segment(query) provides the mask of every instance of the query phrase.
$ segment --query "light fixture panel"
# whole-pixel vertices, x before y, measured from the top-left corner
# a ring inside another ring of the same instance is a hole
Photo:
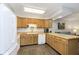
[[[46,12],[43,10],[36,9],[24,7],[24,11],[27,12],[40,14],[44,14]]]

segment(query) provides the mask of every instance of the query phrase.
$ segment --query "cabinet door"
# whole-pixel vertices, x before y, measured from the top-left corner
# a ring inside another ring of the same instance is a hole
[[[21,28],[22,27],[21,23],[22,24],[21,20],[18,16],[17,18],[17,28]]]
[[[30,18],[30,24],[34,24],[34,19]]]
[[[46,43],[48,43],[48,34],[46,34]]]
[[[23,22],[21,24],[24,29],[26,26],[26,19],[24,19],[20,22]]]
[[[60,45],[60,49],[58,50],[62,53],[60,54],[67,54],[67,48],[68,50],[67,45],[67,40],[63,38],[59,38],[61,39],[59,40],[61,44]]]
[[[33,34],[32,37],[32,43],[34,44],[38,44],[38,34]]]
[[[20,44],[23,45],[27,45],[32,44],[32,40],[30,39],[29,35],[25,34],[21,34],[21,39]]]
[[[50,39],[51,43],[51,47],[54,47],[54,36],[52,35],[50,35],[51,41]]]
[[[51,28],[52,26],[52,20],[45,20],[45,28]]]
[[[41,28],[41,26],[42,24],[40,19],[38,19],[37,22],[37,27],[40,28]]]
[[[47,40],[46,41],[48,45],[49,43],[50,47],[52,45],[52,41],[50,40],[52,40],[51,35],[48,35],[47,33]]]
[[[44,28],[45,27],[44,23],[45,24],[43,19],[37,19],[37,22],[38,28]]]
[[[42,19],[40,24],[41,28],[45,28],[45,20]]]
[[[29,45],[34,44],[38,44],[38,35],[36,34],[21,34],[21,43],[20,41],[21,45]]]
[[[67,44],[68,50],[68,54],[71,55],[79,55],[79,39],[77,37],[75,41],[75,39],[69,40],[68,41],[68,46]]]
[[[67,48],[66,44],[62,43],[61,44],[60,42],[58,51],[62,54],[64,55],[67,54]]]
[[[21,38],[20,43],[22,45],[27,45],[29,40],[30,39],[26,38],[26,35],[22,34],[21,35],[20,40]]]
[[[49,21],[45,20],[45,28],[46,28],[50,27],[48,26],[48,22]]]
[[[54,48],[58,51],[59,46],[59,42],[57,37],[55,36],[54,44]]]
[[[55,44],[55,49],[61,54],[66,54],[67,52],[66,41],[67,40],[59,37],[56,37]]]
[[[25,21],[26,19],[26,25],[30,24],[30,18],[26,18]]]
[[[17,17],[17,27],[19,28],[26,27],[26,19],[21,17]]]
[[[37,24],[38,27],[39,20],[37,19],[33,19],[33,23],[36,24]]]
[[[50,23],[48,25],[50,29],[52,26],[53,21],[51,20],[47,21]]]

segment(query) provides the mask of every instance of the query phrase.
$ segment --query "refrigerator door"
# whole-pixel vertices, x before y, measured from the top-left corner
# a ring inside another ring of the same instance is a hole
[[[16,24],[16,17],[14,13],[7,7],[5,6],[7,5],[1,4],[0,5],[0,54],[2,54],[9,50],[11,46],[12,47],[15,43],[16,45],[16,27],[17,29]]]

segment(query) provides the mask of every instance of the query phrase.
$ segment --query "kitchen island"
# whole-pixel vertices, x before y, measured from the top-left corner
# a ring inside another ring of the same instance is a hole
[[[72,55],[79,54],[79,36],[69,35],[64,34],[52,33],[47,33],[46,36],[46,43],[56,50],[58,52],[63,55]]]

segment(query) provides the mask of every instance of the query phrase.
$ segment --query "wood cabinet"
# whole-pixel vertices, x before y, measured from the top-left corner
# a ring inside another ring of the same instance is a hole
[[[51,28],[52,26],[53,21],[48,19],[49,20],[45,20],[45,26],[44,24],[45,28]]]
[[[20,42],[21,46],[24,45],[29,45],[34,44],[38,44],[38,34],[29,34],[23,33],[22,35],[21,33]]]
[[[26,20],[27,25],[30,24],[36,24],[38,28],[44,28],[45,26],[45,21],[43,19],[39,19],[31,18],[26,18],[29,20]]]
[[[17,28],[22,28],[26,27],[26,23],[27,25],[26,20],[25,18],[17,17]]]
[[[53,35],[46,34],[46,43],[48,44],[57,51],[61,54],[66,55],[72,55],[79,54],[79,48],[78,43],[79,45],[79,40],[77,39],[72,38],[74,39],[67,39]]]
[[[26,26],[27,24],[25,19],[23,20],[22,21],[22,27],[24,28],[28,26]]]
[[[53,41],[52,40],[52,36],[50,35],[46,35],[46,43],[49,43],[47,44],[52,45]]]
[[[52,20],[39,19],[33,18],[29,18],[17,17],[17,28],[23,28],[27,27],[28,24],[36,24],[38,28],[48,28],[52,27]]]
[[[51,28],[52,26],[52,20],[48,20],[42,19],[38,19],[38,22],[37,23],[39,28]]]
[[[37,25],[38,23],[38,28],[44,28],[45,27],[45,23],[43,19],[38,19]]]
[[[68,40],[68,54],[70,54],[75,55],[73,54],[79,55],[79,38],[77,39]]]
[[[66,41],[66,40],[59,37],[54,36],[56,37],[54,40],[54,48],[61,54],[66,54],[67,50],[67,45],[65,41]],[[63,40],[64,40],[64,41],[63,42]]]
[[[21,23],[22,23],[19,17],[17,17],[17,28],[23,27],[21,25]]]

